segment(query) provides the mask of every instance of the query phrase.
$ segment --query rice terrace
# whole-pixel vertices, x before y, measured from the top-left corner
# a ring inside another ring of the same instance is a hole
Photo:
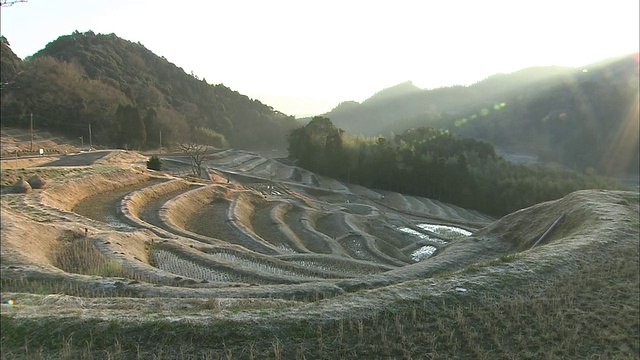
[[[3,359],[324,359],[387,358],[391,359],[614,358],[634,359],[640,357],[639,288],[639,197],[636,191],[583,190],[515,212],[498,219],[435,200],[367,188],[323,177],[277,159],[275,154],[228,149],[212,150],[204,161],[201,177],[192,176],[189,159],[179,152],[159,154],[163,167],[159,172],[147,169],[149,154],[120,150],[96,150],[84,152],[53,139],[43,146],[60,150],[33,157],[2,158],[2,202],[1,315]],[[24,149],[30,143],[22,131],[3,129],[3,143]],[[19,179],[37,179],[27,192],[14,191]]]

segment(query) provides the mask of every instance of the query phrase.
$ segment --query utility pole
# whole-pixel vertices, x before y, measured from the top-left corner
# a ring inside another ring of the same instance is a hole
[[[162,133],[160,129],[159,131],[159,138],[160,150],[162,150]]]
[[[33,113],[31,113],[30,116],[30,130],[31,136],[30,147],[30,151],[33,151]]]
[[[89,124],[89,135],[90,147],[90,151],[92,148],[92,137],[91,124]]]

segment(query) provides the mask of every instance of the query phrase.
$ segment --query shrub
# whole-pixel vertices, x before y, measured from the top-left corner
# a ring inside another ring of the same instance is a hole
[[[28,193],[32,189],[28,182],[26,182],[23,178],[19,178],[17,182],[14,184],[12,188],[14,193]]]
[[[150,157],[146,164],[148,169],[157,170],[157,171],[161,170],[162,166],[162,162],[160,158],[156,155],[154,155]]]
[[[27,181],[29,185],[30,185],[32,189],[39,189],[43,188],[46,183],[46,181],[38,174],[34,174],[36,175],[31,176]]]

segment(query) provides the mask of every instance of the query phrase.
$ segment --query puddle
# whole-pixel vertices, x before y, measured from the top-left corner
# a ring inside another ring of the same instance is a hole
[[[118,229],[123,230],[128,229],[132,229],[132,227],[128,224],[120,220],[117,216],[110,214],[106,214],[104,218],[105,222]]]
[[[464,229],[452,226],[441,225],[427,224],[418,224],[417,226],[421,228],[453,239],[468,236],[470,236],[472,233]]]
[[[418,262],[428,258],[437,250],[434,246],[424,246],[420,248],[411,253],[411,257],[414,261]]]
[[[399,227],[398,230],[406,233],[420,238],[421,239],[428,240],[435,243],[444,245],[448,243],[447,242],[437,238],[431,237],[426,234],[417,231],[407,227]]]

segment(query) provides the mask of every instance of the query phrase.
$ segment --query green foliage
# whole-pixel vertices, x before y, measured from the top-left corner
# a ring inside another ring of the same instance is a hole
[[[5,37],[0,35],[0,78],[2,86],[9,83],[13,81],[19,72],[22,65],[22,61],[11,49],[8,41]]]
[[[300,164],[309,168],[310,170],[325,174],[329,174],[337,178],[346,179],[348,167],[343,141],[344,131],[334,126],[330,119],[322,117],[314,117],[312,121],[304,127],[293,130],[289,135],[289,152],[291,156],[300,160]]]
[[[408,130],[388,140],[384,138],[351,137],[336,127],[329,118],[315,117],[307,126],[293,130],[289,136],[289,151],[291,156],[297,159],[299,165],[320,174],[360,184],[368,187],[394,191],[431,198],[484,212],[493,215],[503,215],[540,202],[556,199],[576,190],[592,188],[620,188],[620,186],[603,179],[553,167],[544,167],[512,164],[497,156],[494,148],[490,144],[457,136],[448,131],[425,127]]]
[[[50,130],[74,137],[86,135],[88,124],[92,124],[94,143],[138,149],[144,147],[150,148],[178,143],[202,135],[201,128],[213,131],[204,137],[216,146],[284,148],[286,141],[286,133],[298,126],[294,118],[219,84],[212,85],[198,79],[163,58],[157,56],[140,44],[127,41],[112,34],[102,35],[89,31],[60,37],[23,62],[12,53],[6,41],[2,42],[2,72],[3,80],[1,110],[3,125],[29,127],[29,115],[33,113],[36,128]],[[12,81],[5,82],[5,76]]]
[[[133,272],[123,267],[121,263],[107,257],[98,250],[89,239],[83,238],[70,240],[72,241],[52,256],[54,265],[63,270],[68,272],[106,277],[126,277],[133,276]]]
[[[223,148],[228,147],[228,143],[225,136],[211,129],[203,127],[197,127],[194,132],[194,137],[198,143],[205,145],[213,146],[219,148]]]
[[[137,107],[128,105],[120,105],[116,112],[116,119],[119,129],[117,137],[117,143],[119,147],[140,149],[146,141],[146,131],[144,122],[139,110]]]
[[[600,174],[613,175],[626,172],[638,173],[640,166],[640,147],[638,121],[638,63],[633,54],[586,66],[589,70],[553,67],[530,68],[513,73],[496,75],[467,87],[460,86],[427,90],[419,90],[406,83],[384,90],[361,103],[345,102],[326,114],[338,126],[351,133],[359,133],[367,135],[399,133],[406,129],[426,126],[447,129],[461,136],[486,141],[501,149],[538,155],[543,162],[555,162],[582,173],[590,168]]]
[[[162,162],[160,158],[156,155],[152,155],[146,163],[147,168],[150,169],[158,171],[162,169]]]

